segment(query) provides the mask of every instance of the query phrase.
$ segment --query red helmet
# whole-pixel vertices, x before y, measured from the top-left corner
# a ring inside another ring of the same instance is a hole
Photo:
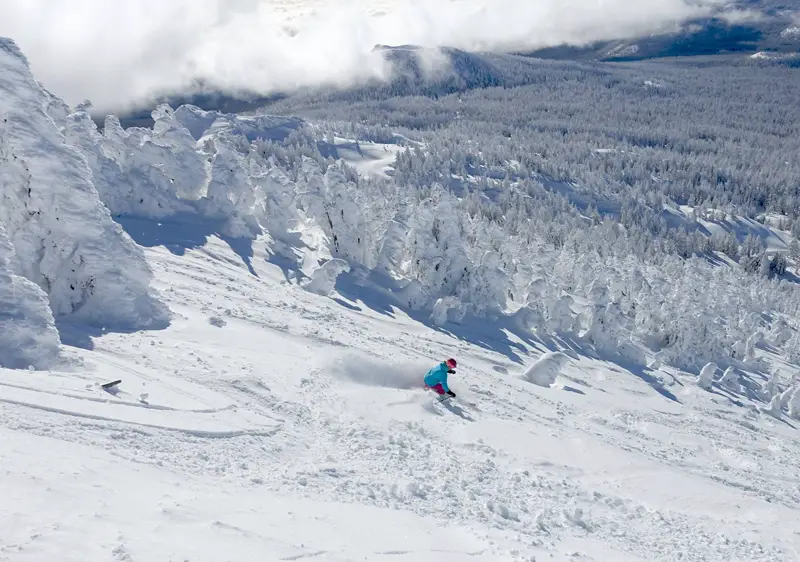
[[[457,363],[455,359],[451,358],[450,358],[446,360],[446,364],[449,368],[454,369],[457,367]]]

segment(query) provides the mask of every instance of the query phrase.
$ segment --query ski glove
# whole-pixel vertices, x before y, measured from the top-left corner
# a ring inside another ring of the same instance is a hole
[[[449,374],[455,374],[456,372],[456,371],[452,369],[448,369],[447,372]]]
[[[455,398],[456,396],[455,392],[449,391],[446,393],[451,397]]]

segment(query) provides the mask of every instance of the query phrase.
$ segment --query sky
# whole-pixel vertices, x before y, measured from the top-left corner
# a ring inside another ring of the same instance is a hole
[[[131,2],[100,0],[1,0],[0,5],[0,36],[14,38],[28,58],[36,76],[44,86],[73,105],[89,98],[100,111],[120,111],[147,104],[156,94],[184,92],[198,81],[224,93],[251,92],[265,94],[302,87],[326,85],[345,86],[374,77],[386,78],[390,72],[380,55],[371,51],[376,44],[411,44],[500,51],[568,44],[583,44],[597,40],[629,37],[675,28],[688,19],[712,11],[722,0],[138,0]]]

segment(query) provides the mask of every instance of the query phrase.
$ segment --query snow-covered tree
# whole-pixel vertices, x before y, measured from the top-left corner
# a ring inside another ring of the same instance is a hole
[[[480,317],[491,317],[499,315],[504,311],[510,284],[505,272],[501,266],[501,258],[498,253],[489,251],[484,254],[479,263],[471,263],[467,268],[456,290],[456,294],[463,301],[469,303],[471,312]]]
[[[723,376],[720,381],[720,384],[730,390],[738,393],[742,391],[739,375],[733,367],[728,367],[723,374]]]
[[[443,326],[448,322],[460,323],[464,317],[466,312],[466,308],[460,300],[452,296],[448,296],[437,299],[432,309],[431,319],[436,326]]]
[[[155,296],[150,286],[151,272],[141,251],[112,219],[106,207],[100,202],[86,158],[75,148],[66,144],[64,137],[46,111],[50,97],[32,77],[26,60],[13,43],[0,38],[0,115],[4,116],[0,128],[0,219],[16,252],[12,262],[14,270],[44,290],[54,316],[68,316],[107,328],[163,326],[168,322],[168,312]]]
[[[210,180],[206,194],[202,201],[202,212],[206,215],[224,222],[224,233],[233,237],[254,238],[262,231],[259,219],[265,217],[264,201],[258,199],[246,163],[245,156],[237,151],[235,140],[222,134],[207,141],[206,150],[214,155],[211,157]]]
[[[556,299],[550,300],[547,304],[547,328],[550,333],[571,333],[576,331],[577,327],[577,318],[573,310],[574,300],[570,295],[565,294]]]
[[[313,272],[310,280],[304,286],[305,290],[324,296],[328,296],[333,292],[338,276],[343,273],[350,271],[350,266],[345,260],[337,259],[332,259],[327,261]]]
[[[589,328],[583,335],[593,344],[598,351],[613,354],[617,352],[618,343],[622,335],[623,315],[619,306],[613,302],[604,306],[597,305],[592,308]]]
[[[770,262],[770,269],[769,273],[775,275],[780,276],[784,275],[788,266],[788,262],[785,254],[779,253],[774,255]]]
[[[780,395],[775,395],[769,402],[768,406],[762,409],[763,412],[776,418],[780,418],[782,412]]]
[[[422,288],[431,295],[454,295],[465,274],[469,271],[470,263],[465,242],[460,229],[460,224],[455,207],[449,196],[439,192],[439,200],[429,199],[421,201],[414,213],[409,219],[409,228],[406,240],[407,256],[405,270],[405,274],[420,282]]]
[[[401,274],[403,257],[405,246],[406,226],[397,220],[391,220],[388,224],[379,244],[378,255],[376,261],[376,270],[389,275],[397,274]]]
[[[42,369],[54,366],[59,357],[60,340],[48,303],[46,294],[35,284],[13,273],[10,268],[9,259],[13,257],[14,251],[3,227],[0,223],[0,367],[22,369],[31,366]]]
[[[772,345],[778,348],[780,348],[784,346],[791,340],[795,333],[790,324],[783,318],[779,317],[772,325],[770,334],[772,339]]]
[[[793,389],[792,388],[791,394],[788,399],[787,405],[790,416],[796,419],[800,420],[800,385],[799,385]]]
[[[795,238],[793,238],[790,244],[789,249],[789,254],[790,258],[795,261],[796,266],[800,261],[800,242]]]
[[[705,365],[700,372],[696,382],[699,387],[710,392],[713,388],[714,376],[718,366],[712,362]]]
[[[761,392],[763,400],[768,401],[772,400],[773,397],[780,394],[780,390],[779,385],[780,380],[777,371],[770,376],[770,377],[763,387]]]
[[[323,174],[316,163],[309,159],[305,159],[302,166],[301,177],[301,203],[307,216],[314,219],[328,239],[329,251],[333,257],[345,260],[353,265],[372,267],[374,259],[370,251],[379,244],[370,239],[368,225],[364,207],[357,202],[358,190],[346,170],[337,165],[328,166]]]
[[[78,111],[70,119],[68,141],[89,155],[90,164],[97,158],[99,166],[96,171],[100,187],[99,193],[114,215],[126,215],[153,218],[163,218],[182,212],[191,212],[191,205],[179,199],[174,180],[165,173],[161,164],[162,160],[171,158],[173,153],[168,148],[151,143],[149,130],[140,128],[123,129],[117,116],[106,116],[99,153],[105,158],[112,161],[120,171],[106,164],[104,158],[91,156],[91,145],[96,145],[97,139],[92,133],[94,124],[86,113]],[[90,139],[80,138],[87,134]],[[116,181],[117,177],[123,178],[121,182]]]
[[[760,331],[751,335],[747,340],[745,345],[744,356],[745,361],[751,361],[755,360],[756,356],[756,351],[757,347],[763,344],[764,338],[764,334]]]
[[[296,206],[296,187],[286,173],[273,160],[263,165],[251,156],[249,166],[249,175],[255,190],[256,200],[263,200],[263,215],[261,219],[261,225],[267,230],[274,240],[281,242],[286,242],[290,230],[297,227],[299,217]]]
[[[570,361],[569,357],[563,353],[559,352],[552,352],[550,353],[545,353],[522,374],[522,379],[533,384],[544,387],[549,387],[553,385],[564,368]]]

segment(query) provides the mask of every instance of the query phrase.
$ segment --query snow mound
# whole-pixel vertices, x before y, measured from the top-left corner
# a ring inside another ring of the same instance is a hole
[[[345,260],[339,259],[331,259],[313,272],[310,281],[303,287],[310,292],[324,296],[328,296],[333,292],[336,282],[337,277],[342,273],[350,271],[350,266]]]
[[[569,357],[563,353],[559,352],[545,353],[541,358],[540,358],[523,373],[522,379],[539,386],[546,387],[552,386],[555,382],[562,369],[569,361]]]
[[[718,367],[715,363],[711,362],[705,365],[701,371],[696,381],[697,385],[707,391],[711,391],[713,387],[714,375]]]
[[[38,368],[49,368],[58,360],[60,340],[47,300],[46,294],[37,286],[28,280],[13,274],[9,268],[9,260],[13,255],[14,251],[6,235],[5,230],[0,223],[0,367],[22,369],[31,366]]]
[[[0,127],[0,198],[0,220],[15,251],[11,264],[12,270],[40,287],[47,295],[53,316],[65,316],[94,325],[115,328],[164,327],[169,321],[168,310],[155,297],[150,287],[152,273],[142,252],[112,219],[100,200],[86,159],[79,151],[65,143],[65,138],[47,110],[54,107],[55,100],[36,81],[31,74],[27,61],[12,41],[0,38],[0,113],[4,117]],[[37,314],[42,326],[49,326],[46,315]]]
[[[739,375],[733,367],[728,367],[723,374],[720,384],[730,390],[738,393],[742,391]]]

